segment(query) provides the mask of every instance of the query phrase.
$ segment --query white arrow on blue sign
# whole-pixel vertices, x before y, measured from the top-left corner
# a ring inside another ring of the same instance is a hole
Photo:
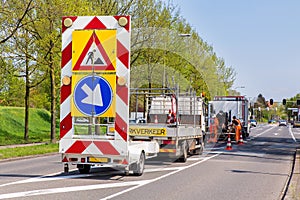
[[[108,81],[105,79],[99,76],[87,76],[80,80],[77,84],[74,90],[74,102],[78,110],[84,114],[88,116],[97,116],[102,114],[105,113],[112,103],[113,93],[112,89]]]

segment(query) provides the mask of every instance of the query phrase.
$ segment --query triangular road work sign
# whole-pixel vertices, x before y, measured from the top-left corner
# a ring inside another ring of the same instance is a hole
[[[99,39],[95,31],[93,31],[93,32],[88,40],[81,53],[74,66],[73,65],[73,70],[91,70],[102,71],[104,70],[115,71],[115,68],[111,60]],[[113,52],[107,52],[110,53],[114,53],[115,50],[113,50],[109,49]],[[75,46],[74,48],[73,46],[73,51],[75,47],[75,52],[77,50]]]
[[[100,52],[100,51],[97,47],[95,43],[93,41],[93,43],[88,51],[87,55],[84,58],[80,65],[80,67],[89,66],[107,66],[107,65],[103,57]]]

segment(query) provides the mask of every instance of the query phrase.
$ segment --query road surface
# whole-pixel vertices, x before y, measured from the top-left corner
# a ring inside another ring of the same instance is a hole
[[[300,130],[288,127],[279,127],[275,125],[261,125],[251,129],[250,138],[245,141],[244,145],[238,145],[232,142],[233,150],[227,152],[225,140],[214,144],[206,145],[206,149],[202,156],[190,156],[186,164],[158,158],[147,160],[144,175],[139,177],[133,176],[125,176],[122,172],[104,168],[92,169],[91,174],[79,174],[74,165],[70,170],[70,174],[64,174],[60,154],[12,161],[0,162],[0,199],[62,199],[66,200],[83,199],[122,199],[127,200],[170,199],[244,199],[280,199],[283,195],[291,170],[294,154],[300,140]]]

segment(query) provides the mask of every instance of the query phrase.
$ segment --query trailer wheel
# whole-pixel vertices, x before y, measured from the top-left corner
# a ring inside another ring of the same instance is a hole
[[[137,176],[141,176],[143,174],[144,170],[145,160],[145,155],[143,151],[140,156],[140,158],[137,164],[136,163],[136,168],[137,169],[133,170],[133,175]]]
[[[91,166],[92,165],[82,164],[78,164],[77,166],[80,173],[81,174],[88,174],[90,172]]]
[[[64,166],[64,173],[69,173],[69,165],[66,163]]]
[[[182,154],[178,159],[179,162],[181,162],[185,163],[187,160],[188,154],[188,150],[186,141],[182,142],[180,147],[181,149],[181,154]]]

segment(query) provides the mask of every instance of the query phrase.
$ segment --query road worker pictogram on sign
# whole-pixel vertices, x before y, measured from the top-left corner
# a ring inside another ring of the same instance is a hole
[[[114,72],[116,68],[116,30],[77,30],[72,33],[72,67],[73,71],[109,71]]]
[[[87,54],[84,58],[80,65],[80,67],[85,66],[93,66],[105,66],[107,65],[103,57],[100,52],[100,51],[96,46],[94,42],[93,44],[90,48]]]

